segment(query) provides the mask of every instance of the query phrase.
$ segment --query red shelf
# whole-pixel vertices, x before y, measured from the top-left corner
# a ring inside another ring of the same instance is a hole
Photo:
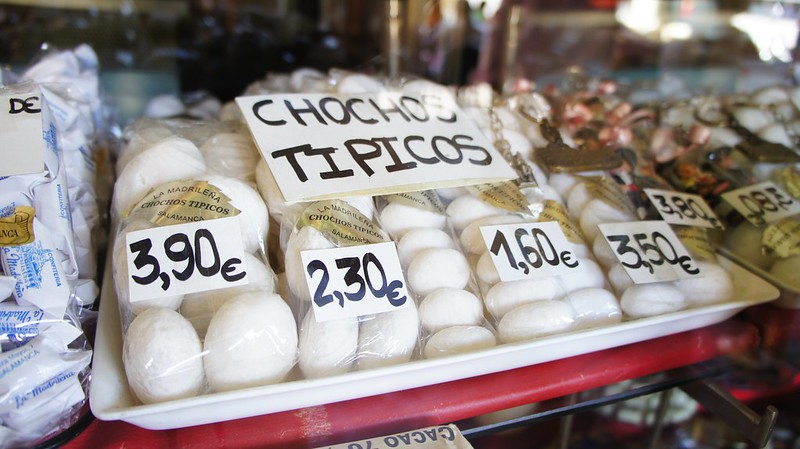
[[[160,431],[147,430],[121,421],[107,422],[97,420],[64,447],[68,449],[99,448],[225,448],[304,448],[344,442],[451,422],[527,403],[537,402],[666,370],[701,362],[722,355],[751,350],[759,345],[758,333],[754,326],[735,318],[712,326],[602,351],[502,372],[435,385],[314,407],[188,428]]]

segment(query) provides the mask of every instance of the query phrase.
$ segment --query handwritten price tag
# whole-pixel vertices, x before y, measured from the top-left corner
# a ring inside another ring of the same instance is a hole
[[[408,304],[408,293],[394,242],[385,242],[373,244],[343,247],[330,249],[312,250],[300,252],[306,271],[306,280],[311,291],[315,317],[318,322],[349,317],[355,317],[391,311]]]
[[[481,232],[488,248],[494,264],[502,281],[508,281],[526,279],[534,279],[571,273],[581,269],[577,259],[570,250],[572,246],[567,240],[557,222],[544,222],[538,223],[483,226]]]
[[[248,283],[246,268],[243,261],[244,253],[239,225],[236,217],[231,217],[148,229],[126,234],[129,294],[131,302],[229,287]]]
[[[644,190],[652,203],[656,208],[664,221],[671,224],[685,225],[719,229],[724,229],[723,225],[702,197],[698,195],[658,189],[646,188]]]
[[[25,92],[10,92],[11,87],[0,93],[0,138],[4,144],[0,148],[0,158],[3,162],[0,166],[0,177],[41,172],[45,167],[44,157],[46,148],[43,133],[43,123],[41,111],[41,94],[38,90]]]
[[[684,246],[666,222],[662,221],[641,221],[634,222],[603,224],[598,225],[604,237],[614,251],[618,259],[632,279],[636,284],[670,281],[699,275],[700,271]]]
[[[777,221],[792,215],[800,213],[800,204],[779,187],[769,180],[755,185],[724,193],[721,196],[748,220],[753,226],[760,226]]]

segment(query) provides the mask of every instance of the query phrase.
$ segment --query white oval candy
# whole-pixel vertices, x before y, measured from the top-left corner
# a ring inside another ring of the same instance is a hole
[[[555,189],[561,198],[567,198],[572,189],[579,183],[581,183],[581,179],[577,176],[569,173],[551,173],[548,179],[548,185]]]
[[[733,109],[733,114],[738,123],[752,132],[756,132],[774,122],[775,118],[769,111],[755,107],[738,107]]]
[[[622,295],[620,301],[620,305],[624,313],[629,316],[635,318],[653,316],[680,310],[686,307],[686,300],[684,294],[670,282],[661,282],[663,283],[640,284],[636,284],[628,288]]]
[[[490,216],[507,214],[510,211],[489,204],[472,195],[464,195],[453,200],[448,206],[446,210],[448,216],[455,230],[459,233],[471,223],[478,219]]]
[[[549,335],[570,329],[574,323],[574,313],[571,306],[561,301],[537,301],[522,305],[511,310],[503,316],[498,325],[498,334],[501,342],[507,343],[530,340],[542,336]]]
[[[483,320],[483,307],[480,299],[469,291],[452,288],[439,288],[426,295],[419,305],[419,315],[422,326],[428,333],[434,333],[446,327],[458,325],[479,325]]]
[[[700,275],[689,278],[683,278],[674,282],[676,287],[682,291],[685,296],[689,306],[698,306],[723,302],[731,300],[734,296],[734,286],[733,281],[729,273],[717,263],[713,262],[695,260],[696,267],[700,269]]]
[[[269,231],[268,209],[258,192],[245,182],[232,178],[219,175],[207,175],[199,178],[218,188],[222,193],[230,199],[230,204],[241,212],[236,216],[240,229],[245,252],[254,253],[260,251],[266,253],[266,238]]]
[[[469,194],[468,190],[464,187],[460,187],[440,188],[435,190],[437,194],[444,202],[448,203],[457,198],[461,196]]]
[[[140,118],[127,127],[123,133],[124,146],[115,164],[115,171],[117,175],[121,174],[125,167],[133,157],[146,150],[161,140],[174,136],[174,130],[168,125],[168,121],[145,118]]]
[[[387,90],[381,81],[373,77],[362,74],[351,74],[342,78],[335,86],[336,91],[341,94],[357,94],[382,92]]]
[[[578,182],[570,191],[566,199],[567,209],[571,217],[579,217],[583,209],[588,203],[590,201],[596,197],[588,190],[589,183],[583,182]]]
[[[412,357],[414,349],[419,339],[419,317],[417,308],[413,301],[409,300],[409,304],[393,311],[380,313],[363,320],[360,322],[356,367],[361,370],[393,365],[406,362]]]
[[[196,396],[202,392],[205,384],[202,356],[202,346],[196,333],[191,324],[175,311],[162,308],[151,308],[138,315],[131,323],[124,336],[123,355],[123,362],[129,385],[138,399],[145,404],[150,404]]]
[[[587,258],[576,258],[579,264],[579,268],[573,272],[558,276],[561,286],[568,292],[584,288],[590,288],[595,287],[599,288],[605,286],[605,277],[603,272],[599,265],[594,260]]]
[[[446,287],[462,289],[467,285],[470,277],[470,272],[467,260],[459,251],[452,249],[435,248],[421,251],[410,263],[407,270],[407,282],[412,291],[419,295],[424,296],[436,289]]]
[[[480,326],[453,326],[441,330],[429,338],[425,345],[424,352],[424,357],[429,359],[444,356],[469,352],[476,351],[493,347],[497,344],[494,334],[487,328]]]
[[[487,251],[486,253],[482,254],[478,260],[476,268],[476,274],[479,280],[485,285],[491,286],[500,282],[500,275],[496,268],[489,252]]]
[[[800,256],[794,256],[784,259],[779,259],[774,263],[769,271],[771,275],[791,288],[796,289],[800,289]]]
[[[632,221],[636,218],[634,215],[624,210],[616,209],[604,201],[599,199],[591,199],[584,207],[581,213],[579,223],[582,232],[588,241],[593,241],[600,233],[599,229],[596,225],[606,223],[614,223]]]
[[[415,228],[432,228],[443,229],[446,224],[446,216],[435,212],[407,205],[397,202],[389,202],[380,213],[380,224],[383,230],[395,239],[400,239],[406,233]]]
[[[282,298],[275,294],[263,292],[247,292],[234,297],[219,309],[209,324],[204,343],[204,367],[210,387],[216,391],[225,391],[271,384],[279,382],[288,374],[296,361],[298,340],[296,326],[293,314]]]
[[[622,320],[622,312],[617,299],[610,291],[600,288],[587,288],[574,291],[560,299],[571,306],[574,312],[575,322],[575,328],[589,328],[607,325],[617,323]]]
[[[290,236],[287,245],[285,253],[285,272],[288,283],[294,297],[303,301],[310,301],[311,297],[306,280],[306,270],[301,257],[301,252],[307,250],[335,248],[334,244],[328,240],[315,228],[311,226],[305,226]]]
[[[114,193],[112,201],[112,210],[118,217],[142,199],[149,190],[161,184],[173,181],[195,178],[202,175],[207,169],[201,152],[192,142],[186,139],[175,137],[169,137],[160,141],[133,157],[118,176],[114,185]]]
[[[423,250],[434,248],[444,248],[455,249],[455,243],[451,237],[445,231],[435,228],[418,228],[409,230],[397,243],[397,251],[400,262],[403,267],[407,267],[413,258]]]
[[[460,235],[460,240],[463,248],[470,254],[482,254],[488,250],[484,241],[480,228],[485,226],[524,223],[527,219],[515,214],[508,213],[500,215],[494,215],[477,219],[464,228]]]
[[[599,233],[593,241],[592,252],[597,261],[607,270],[620,262],[614,251],[608,243],[608,241],[601,235]]]
[[[263,158],[257,162],[255,173],[255,179],[257,188],[262,198],[268,206],[269,214],[280,223],[285,208],[289,208],[289,204],[285,202],[284,198],[268,166]]]
[[[608,272],[608,280],[614,290],[619,296],[635,283],[620,262],[616,262]]]
[[[249,253],[245,253],[243,262],[246,269],[248,280],[247,284],[225,288],[186,294],[180,306],[180,313],[191,322],[200,337],[205,335],[209,323],[216,312],[225,302],[245,292],[256,291],[267,293],[275,293],[276,278],[272,270],[257,257]]]
[[[491,316],[498,320],[511,310],[521,305],[536,301],[547,300],[551,300],[563,293],[557,281],[553,278],[537,279],[499,282],[491,287],[484,297],[484,303]]]
[[[208,139],[199,147],[209,171],[220,175],[237,179],[250,184],[255,183],[255,169],[261,158],[251,139],[247,135],[238,133],[224,132],[215,135]]]
[[[359,325],[356,318],[345,318],[319,322],[315,320],[313,310],[309,310],[306,314],[301,326],[299,340],[299,366],[305,378],[317,378],[341,374],[349,371],[354,361],[358,345],[359,331]]]

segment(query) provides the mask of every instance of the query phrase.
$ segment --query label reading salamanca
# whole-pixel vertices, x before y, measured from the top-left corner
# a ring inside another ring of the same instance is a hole
[[[539,216],[539,222],[556,221],[559,225],[564,235],[569,242],[576,244],[585,244],[585,239],[580,229],[570,218],[564,206],[555,200],[546,200],[542,211]]]
[[[491,183],[468,186],[467,190],[481,200],[493,206],[513,212],[529,214],[528,201],[517,185],[513,182],[505,182]]]
[[[443,215],[445,214],[445,207],[441,200],[435,192],[431,190],[426,190],[424,191],[408,192],[389,195],[385,196],[385,199],[390,202],[394,202]]]
[[[311,226],[318,230],[327,239],[335,245],[340,247],[385,242],[390,240],[387,234],[350,204],[340,200],[321,200],[313,203],[306,208],[301,215],[296,226],[299,229],[306,226]]]
[[[26,206],[18,206],[10,216],[0,217],[0,246],[19,245],[31,243],[35,240],[33,228],[33,221],[35,213],[34,207]]]
[[[162,226],[201,221],[229,217],[238,215],[240,211],[231,205],[231,200],[215,186],[205,181],[177,181],[162,185],[148,193],[142,200],[131,209],[127,216],[129,220],[140,219],[148,221],[157,226]]]

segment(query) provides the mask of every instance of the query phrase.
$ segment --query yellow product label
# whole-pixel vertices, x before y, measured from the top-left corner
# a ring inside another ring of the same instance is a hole
[[[780,170],[778,174],[778,183],[784,187],[787,192],[795,199],[800,199],[800,170],[794,166],[789,166]]]
[[[132,208],[127,217],[128,220],[139,219],[147,220],[157,226],[162,226],[201,221],[236,216],[241,211],[232,206],[230,198],[223,194],[219,188],[205,181],[177,181],[161,185],[149,193],[137,204]]]
[[[18,206],[10,216],[0,217],[0,246],[5,246],[22,245],[32,243],[35,239],[33,228],[33,224],[35,213],[34,208],[29,206]]]
[[[348,203],[340,200],[321,200],[313,203],[306,208],[301,215],[296,225],[298,229],[310,225],[319,231],[330,241],[338,247],[359,245],[385,242],[390,240],[387,234],[379,228],[369,219]]]
[[[467,186],[467,190],[481,200],[489,204],[508,211],[529,214],[527,199],[516,184],[509,181],[504,182],[491,183]]]
[[[765,228],[762,234],[762,245],[767,248],[768,254],[773,254],[778,257],[785,258],[800,255],[800,220],[792,218],[788,218],[769,225]]]
[[[601,200],[618,210],[626,210],[635,215],[635,208],[631,201],[623,191],[618,184],[604,177],[585,177],[586,181],[587,190],[592,196]]]
[[[566,210],[563,205],[556,201],[552,200],[546,200],[542,211],[539,215],[538,222],[556,221],[560,226],[565,236],[569,242],[576,244],[585,244],[585,240],[579,227],[570,219]]]
[[[385,199],[390,202],[400,203],[411,207],[415,207],[424,210],[444,215],[445,213],[445,207],[436,193],[431,190],[425,190],[423,191],[419,191],[399,193],[385,196]]]
[[[677,236],[692,256],[701,260],[713,260],[716,258],[715,253],[715,249],[709,237],[707,230],[703,228],[694,226],[682,226],[674,225],[672,227]]]

